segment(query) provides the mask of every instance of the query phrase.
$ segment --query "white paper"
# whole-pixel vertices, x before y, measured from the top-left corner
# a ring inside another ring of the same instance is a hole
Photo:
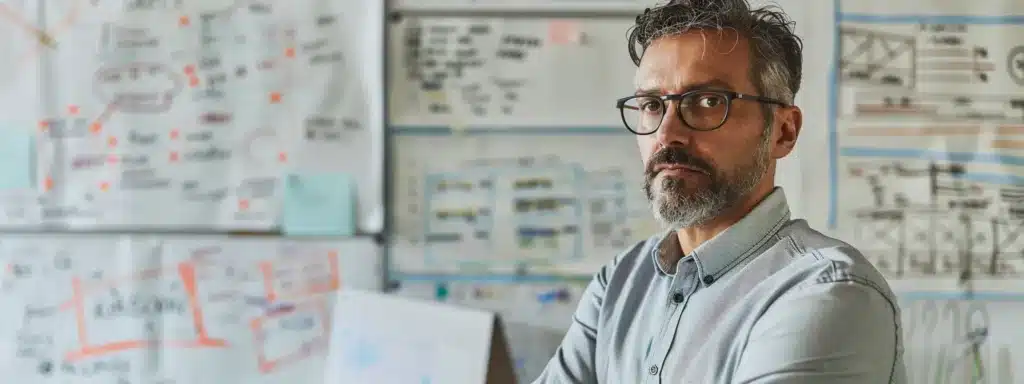
[[[242,240],[217,237],[181,238],[153,236],[80,237],[54,236],[6,236],[0,239],[0,258],[5,268],[0,284],[0,369],[11,382],[36,383],[196,383],[320,383],[331,330],[333,298],[340,289],[379,289],[380,267],[377,250],[370,241],[320,242],[293,242],[269,240]]]
[[[325,382],[336,383],[365,383],[398,384],[414,383],[483,384],[487,375],[493,326],[495,317],[491,313],[354,290],[348,290],[338,295],[334,318],[336,326],[331,339]]]
[[[372,233],[382,227],[383,69],[382,42],[383,4],[374,0],[359,5],[322,0],[304,0],[283,5],[264,2],[205,1],[131,2],[104,0],[96,2],[58,1],[5,3],[3,15],[25,25],[4,23],[0,44],[17,57],[3,66],[18,77],[0,78],[0,101],[13,101],[0,114],[4,126],[34,132],[37,137],[36,182],[40,211],[25,219],[11,215],[0,221],[2,225],[47,224],[82,229],[108,228],[215,229],[267,230],[278,227],[284,176],[291,172],[349,172],[358,183],[359,228]],[[41,44],[39,34],[44,34],[52,44]]]

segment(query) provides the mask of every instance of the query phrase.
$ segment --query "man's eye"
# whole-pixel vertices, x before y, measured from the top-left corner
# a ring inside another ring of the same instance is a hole
[[[708,108],[714,108],[724,103],[721,97],[716,95],[704,95],[699,98],[697,105],[701,107]]]
[[[641,111],[645,112],[654,113],[659,113],[661,110],[661,103],[651,100],[641,101],[640,107]]]

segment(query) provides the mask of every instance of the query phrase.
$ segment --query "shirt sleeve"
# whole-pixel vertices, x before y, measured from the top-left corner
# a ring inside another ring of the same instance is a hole
[[[600,312],[605,296],[609,278],[614,268],[614,261],[604,267],[593,277],[581,297],[569,328],[560,345],[540,375],[531,383],[536,384],[598,384],[595,362],[598,321]]]
[[[898,307],[879,291],[871,286],[855,282],[831,282],[814,284],[784,295],[765,312],[751,330],[746,347],[734,376],[734,383],[750,384],[855,383],[891,383],[898,370]]]

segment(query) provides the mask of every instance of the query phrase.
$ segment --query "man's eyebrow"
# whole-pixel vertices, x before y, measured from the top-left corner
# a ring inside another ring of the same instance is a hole
[[[720,79],[713,79],[706,81],[688,85],[679,93],[683,93],[695,90],[708,89],[718,89],[731,90],[734,88],[727,82]],[[651,87],[649,88],[638,88],[635,93],[635,95],[658,95],[662,94],[660,87]]]

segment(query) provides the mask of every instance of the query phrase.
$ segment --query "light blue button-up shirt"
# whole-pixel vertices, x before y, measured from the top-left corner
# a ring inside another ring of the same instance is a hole
[[[885,279],[861,253],[847,244],[811,229],[804,220],[792,220],[783,190],[778,187],[746,217],[682,258],[677,236],[672,230],[652,237],[616,256],[596,274],[584,293],[564,341],[534,384],[761,383],[904,383],[899,307]]]

